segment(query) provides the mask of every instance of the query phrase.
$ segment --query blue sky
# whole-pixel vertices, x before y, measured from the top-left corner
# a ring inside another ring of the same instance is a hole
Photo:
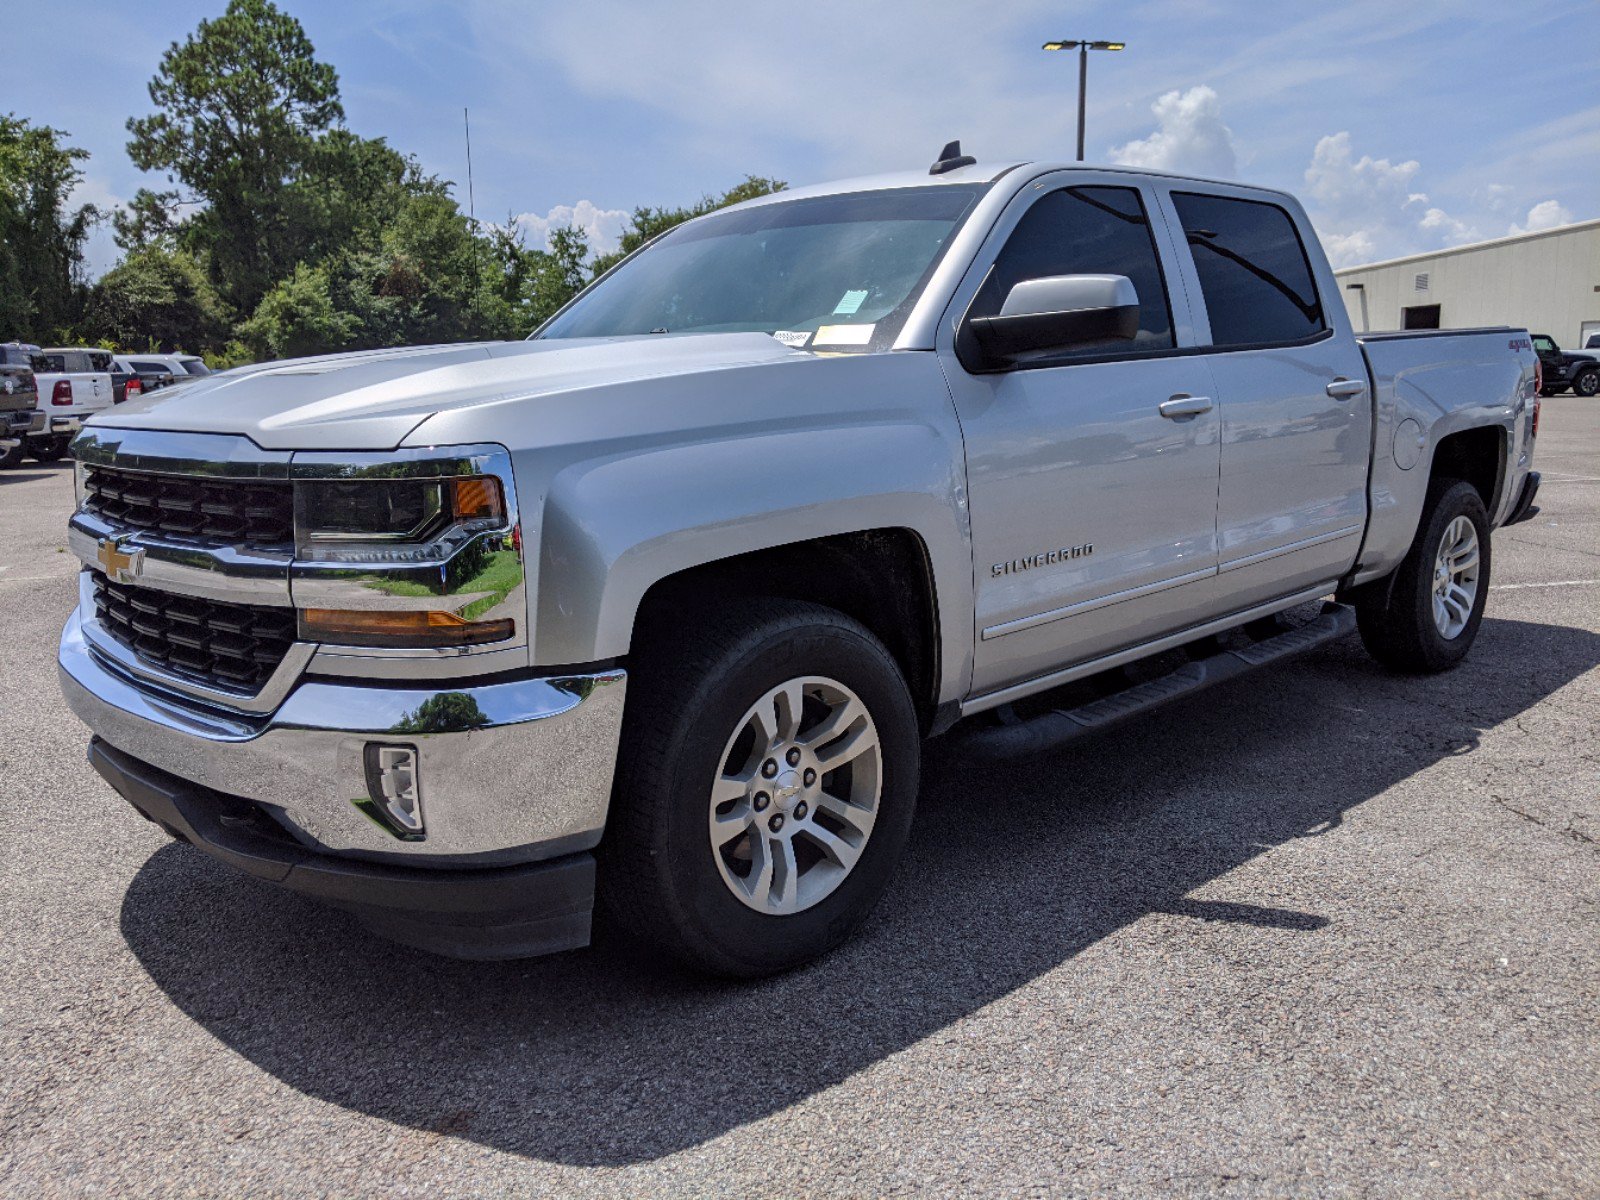
[[[1094,54],[1090,64],[1089,157],[1219,175],[1286,188],[1304,198],[1336,263],[1345,265],[1600,215],[1600,72],[1577,64],[1600,52],[1600,24],[1594,0],[1431,0],[1269,4],[1214,0],[1095,3],[892,0],[876,3],[680,0],[669,6],[602,0],[539,4],[494,0],[280,3],[302,20],[321,57],[338,69],[349,127],[416,155],[427,169],[466,186],[461,109],[472,111],[477,214],[488,220],[517,216],[535,246],[550,223],[577,220],[605,245],[634,205],[683,203],[757,173],[800,183],[926,164],[949,137],[983,158],[1068,158],[1074,149],[1076,57],[1038,49],[1050,37],[1124,38],[1127,52]],[[223,8],[225,0],[150,0],[140,6],[60,0],[7,24],[7,60],[36,67],[0,75],[0,108],[61,128],[92,153],[81,197],[104,205],[127,199],[146,179],[126,159],[124,120],[149,109],[145,87],[165,47]],[[104,231],[91,248],[95,267],[107,267],[116,253]]]

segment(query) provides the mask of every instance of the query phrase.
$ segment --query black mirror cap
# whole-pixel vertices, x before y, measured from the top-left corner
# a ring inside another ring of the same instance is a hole
[[[1009,316],[975,317],[969,322],[987,370],[1002,370],[1014,366],[1025,357],[1100,346],[1111,349],[1118,343],[1132,341],[1139,331],[1140,305],[1135,304],[1103,308]]]

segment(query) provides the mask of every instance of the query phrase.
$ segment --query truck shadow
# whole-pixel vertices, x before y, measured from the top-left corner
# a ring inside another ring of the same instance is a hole
[[[166,846],[148,861],[128,888],[120,924],[130,948],[175,1005],[228,1047],[302,1093],[401,1125],[567,1165],[623,1165],[656,1159],[762,1118],[834,1085],[1068,962],[1083,949],[1152,913],[1248,924],[1268,955],[1279,938],[1312,937],[1340,915],[1279,908],[1267,894],[1225,904],[1188,895],[1273,847],[1336,830],[1347,812],[1446,757],[1474,753],[1481,733],[1514,718],[1600,661],[1600,636],[1579,629],[1489,619],[1472,660],[1451,675],[1425,679],[1389,677],[1369,662],[1354,638],[1085,741],[1057,756],[980,770],[932,744],[911,852],[876,917],[853,943],[813,967],[754,985],[713,984],[639,962],[612,945],[522,963],[474,964],[437,959],[378,941],[345,916],[237,876],[183,845]]]

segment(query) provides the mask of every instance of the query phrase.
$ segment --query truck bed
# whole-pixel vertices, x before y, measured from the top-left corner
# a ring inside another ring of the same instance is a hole
[[[1368,526],[1357,568],[1356,583],[1386,574],[1403,558],[1415,533],[1415,514],[1421,510],[1435,449],[1446,437],[1471,429],[1500,428],[1506,441],[1503,465],[1490,508],[1491,524],[1503,524],[1520,493],[1529,466],[1535,402],[1534,359],[1529,332],[1508,326],[1476,329],[1391,331],[1356,335],[1369,371],[1374,411]]]

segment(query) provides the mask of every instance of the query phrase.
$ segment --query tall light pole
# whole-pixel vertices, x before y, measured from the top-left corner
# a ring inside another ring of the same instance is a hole
[[[1059,40],[1044,43],[1042,49],[1048,51],[1079,49],[1079,85],[1077,141],[1077,161],[1085,161],[1086,81],[1088,50],[1120,51],[1125,48],[1125,43],[1118,41],[1094,40]]]

